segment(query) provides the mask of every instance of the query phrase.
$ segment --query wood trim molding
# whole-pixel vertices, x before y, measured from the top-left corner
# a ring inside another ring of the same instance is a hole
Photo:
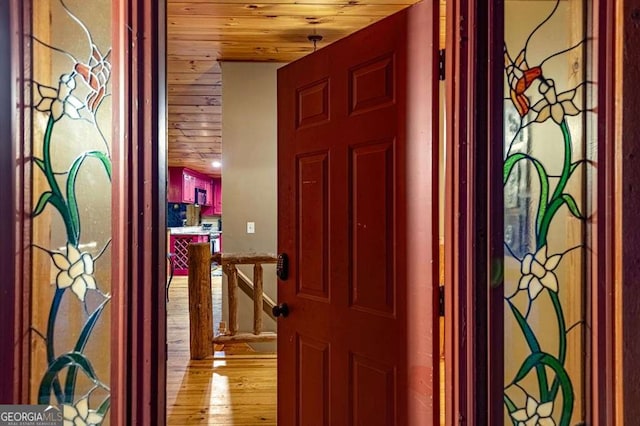
[[[446,43],[447,61],[445,73],[447,114],[445,150],[446,154],[445,193],[449,195],[445,200],[445,312],[449,313],[445,321],[445,424],[463,423],[474,424],[475,401],[476,389],[475,385],[474,340],[474,297],[471,284],[473,280],[473,263],[469,259],[473,254],[474,213],[471,209],[475,206],[469,189],[469,176],[473,176],[474,171],[470,160],[472,156],[468,142],[472,140],[470,134],[473,121],[473,96],[470,90],[475,83],[473,69],[473,38],[470,34],[474,25],[469,18],[475,0],[447,1]]]
[[[24,159],[28,156],[23,139],[25,134],[24,94],[25,68],[21,65],[29,62],[24,57],[30,53],[25,48],[23,35],[28,21],[30,1],[13,0],[0,3],[0,75],[7,76],[8,84],[0,85],[0,178],[3,183],[0,187],[0,199],[7,202],[0,211],[0,223],[3,236],[0,240],[0,269],[5,275],[0,284],[0,334],[8,344],[0,345],[0,362],[3,367],[0,371],[0,383],[5,383],[0,388],[0,404],[15,403],[28,403],[29,366],[28,309],[29,292],[28,281],[28,250],[24,250],[24,241],[28,241],[28,229],[25,216],[15,214],[23,210],[22,206],[30,201],[24,193],[26,163]]]
[[[445,241],[445,312],[449,313],[445,322],[446,349],[445,372],[446,424],[502,424],[504,414],[501,400],[488,397],[504,390],[503,374],[502,333],[489,333],[493,326],[501,331],[503,309],[502,286],[497,282],[493,291],[490,286],[492,270],[489,259],[502,258],[502,220],[489,214],[495,209],[502,210],[502,183],[501,168],[496,168],[494,163],[503,161],[501,146],[490,150],[489,138],[495,134],[502,134],[502,100],[498,99],[488,104],[489,94],[498,86],[502,91],[503,43],[503,1],[490,1],[491,7],[477,0],[461,0],[447,3],[447,65],[445,82],[447,86],[446,194]]]
[[[15,253],[16,245],[16,226],[14,213],[16,207],[15,146],[16,126],[17,122],[14,99],[16,88],[10,84],[2,84],[0,90],[0,179],[7,184],[0,186],[0,199],[9,201],[9,205],[0,210],[0,223],[2,227],[2,233],[5,237],[0,240],[0,270],[8,272],[7,279],[0,281],[0,334],[13,343],[19,340],[14,326],[17,314],[16,293],[16,269],[15,260],[11,253]],[[11,76],[15,75],[12,59],[13,41],[11,21],[13,4],[5,1],[0,4],[0,75]],[[0,386],[0,403],[7,404],[13,402],[16,396],[14,369],[18,360],[13,345],[0,345],[0,359],[3,365],[8,367],[0,370],[0,382],[12,384],[10,386]],[[12,77],[9,81],[15,81]]]
[[[616,218],[616,184],[615,179],[616,161],[615,74],[618,64],[610,58],[615,58],[616,28],[615,3],[607,0],[594,0],[589,13],[591,37],[593,43],[591,67],[594,74],[587,79],[597,81],[597,89],[593,94],[598,105],[597,126],[596,134],[593,140],[597,141],[597,173],[590,179],[597,178],[594,188],[593,204],[597,212],[597,218],[586,225],[591,239],[588,245],[593,248],[587,261],[588,271],[587,277],[591,285],[587,305],[590,328],[587,343],[591,348],[587,363],[587,385],[590,392],[587,408],[587,419],[590,424],[615,425],[615,405],[617,397],[615,391],[615,341],[616,341],[614,317],[615,308],[616,258],[615,236]]]
[[[112,367],[112,424],[153,425],[165,425],[166,341],[166,307],[165,303],[166,259],[166,150],[165,27],[165,3],[152,0],[113,0],[113,78],[114,111],[113,164],[113,264],[112,269],[114,308],[113,316]]]
[[[621,222],[618,228],[619,245],[622,262],[620,274],[616,283],[620,293],[619,299],[621,303],[620,323],[621,339],[621,359],[616,360],[616,365],[622,365],[622,397],[618,404],[622,411],[622,417],[619,424],[634,424],[640,416],[640,342],[636,325],[640,319],[640,228],[637,224],[637,216],[640,209],[640,198],[637,193],[640,183],[640,168],[637,163],[640,156],[640,124],[637,118],[640,107],[640,99],[637,95],[640,85],[637,77],[640,72],[640,56],[637,52],[640,41],[640,0],[620,0],[622,11],[617,27],[621,33],[621,71],[619,77],[621,92],[615,102],[621,102],[621,134],[617,141],[619,151],[616,156],[617,165],[621,172],[616,189],[617,204],[621,210],[619,217]]]
[[[504,408],[503,399],[496,397],[504,393],[504,352],[504,286],[503,277],[504,245],[504,214],[495,214],[504,211],[504,188],[503,179],[504,149],[502,144],[490,143],[496,140],[503,140],[504,124],[503,112],[504,106],[503,97],[494,95],[504,91],[504,27],[505,23],[504,0],[496,1],[489,7],[479,6],[480,10],[486,11],[487,17],[480,20],[487,23],[483,29],[479,40],[488,39],[486,74],[486,109],[482,104],[482,95],[478,94],[479,103],[476,107],[481,111],[486,110],[485,138],[479,138],[478,143],[487,147],[486,170],[487,191],[483,194],[481,189],[476,195],[476,204],[481,207],[486,196],[485,220],[487,229],[485,266],[486,300],[487,377],[486,394],[495,396],[487,399],[487,425],[504,424]],[[482,131],[485,127],[481,126],[478,131]],[[480,53],[479,60],[484,59]]]

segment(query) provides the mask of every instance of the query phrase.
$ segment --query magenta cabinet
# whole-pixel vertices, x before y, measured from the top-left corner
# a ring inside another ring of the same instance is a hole
[[[176,275],[188,275],[188,246],[190,243],[203,242],[209,242],[209,234],[174,234],[170,236],[170,252],[175,255],[173,259],[175,268],[174,273]]]
[[[222,214],[222,210],[221,179],[219,178],[214,178],[212,182],[213,190],[212,189],[213,195],[213,213],[220,215]]]
[[[169,183],[167,197],[168,202],[175,203],[194,203],[195,199],[195,192],[197,177],[187,169],[181,168],[169,168]]]
[[[221,178],[214,178],[208,183],[210,184],[206,187],[207,193],[207,203],[202,211],[202,215],[222,215],[222,207],[221,184]]]
[[[218,188],[216,197],[216,188],[215,180],[210,177],[186,168],[176,167],[169,167],[169,177],[167,201],[173,203],[195,203],[195,188],[206,191],[207,195],[204,206],[210,207],[209,212],[215,214],[220,214],[216,211],[221,211],[221,207],[216,209],[215,205],[216,199],[221,205],[220,189]],[[220,187],[220,179],[217,177],[218,185]]]

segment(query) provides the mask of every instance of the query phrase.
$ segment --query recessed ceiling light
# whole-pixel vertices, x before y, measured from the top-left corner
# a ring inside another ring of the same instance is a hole
[[[215,168],[220,168],[222,164],[221,163],[221,162],[216,160],[212,162],[212,166]]]

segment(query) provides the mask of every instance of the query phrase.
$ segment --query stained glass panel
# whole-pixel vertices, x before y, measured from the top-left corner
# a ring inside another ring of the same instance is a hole
[[[30,187],[33,203],[30,213],[32,232],[32,317],[31,398],[33,403],[62,406],[65,424],[108,424],[110,363],[111,237],[111,99],[110,95],[111,0],[43,0],[33,2],[31,43],[33,62],[31,66],[32,179]]]
[[[504,287],[505,351],[504,390],[505,424],[522,425],[574,425],[584,421],[585,291],[585,221],[592,213],[587,210],[586,198],[587,155],[585,147],[585,120],[589,110],[585,95],[587,87],[584,59],[585,43],[584,0],[549,1],[505,1],[504,92],[504,228],[505,268]]]

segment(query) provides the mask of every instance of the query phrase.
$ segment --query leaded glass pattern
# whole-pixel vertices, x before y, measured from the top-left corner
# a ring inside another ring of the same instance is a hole
[[[585,138],[585,117],[589,109],[585,101],[586,88],[584,59],[585,37],[583,0],[549,1],[505,1],[504,92],[504,228],[505,242],[504,308],[505,326],[505,385],[504,390],[505,424],[528,426],[571,425],[584,421],[585,287],[585,221],[592,214],[586,211],[586,171],[592,164],[586,161]]]
[[[33,51],[31,90],[32,134],[31,147],[32,175],[31,186],[33,205],[31,210],[32,244],[31,324],[33,352],[30,365],[32,397],[34,403],[62,406],[65,425],[89,425],[108,424],[110,361],[111,241],[111,103],[110,90],[111,0],[48,0],[33,2],[33,33],[28,35]]]

